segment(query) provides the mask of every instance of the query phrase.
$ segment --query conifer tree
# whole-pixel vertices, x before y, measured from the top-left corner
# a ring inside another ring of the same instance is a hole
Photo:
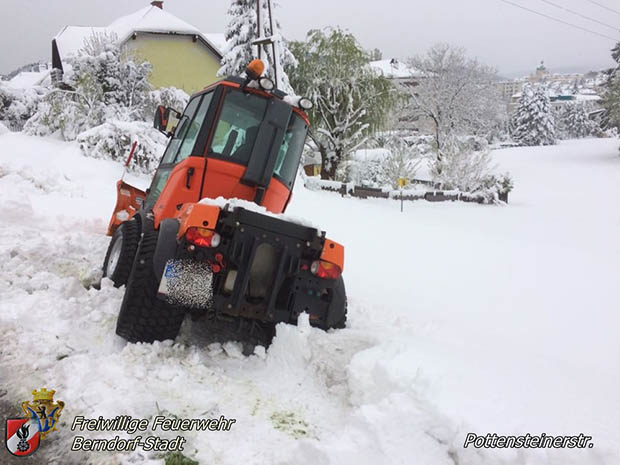
[[[596,132],[598,125],[596,122],[589,119],[587,108],[583,105],[575,103],[571,103],[566,105],[561,113],[560,124],[559,124],[562,134],[565,138],[583,138],[591,135]]]
[[[553,145],[556,143],[555,136],[555,124],[547,89],[543,83],[535,86],[527,86],[523,89],[518,108],[511,122],[511,135],[513,140],[521,145],[528,146]]]
[[[279,64],[278,88],[288,93],[293,93],[288,77],[284,70],[285,67],[297,67],[297,61],[290,51],[286,42],[282,37],[279,22],[273,17],[274,31],[270,30],[269,12],[267,0],[232,0],[228,13],[230,19],[225,34],[227,43],[218,76],[223,77],[242,74],[251,60],[258,57],[258,47],[251,44],[259,37],[272,37],[277,41]],[[261,57],[268,65],[266,71],[267,76],[274,79],[273,66],[274,62],[273,49],[270,44],[261,45]],[[257,1],[260,1],[261,13],[261,33],[257,36]],[[272,0],[272,14],[274,14],[278,4]]]

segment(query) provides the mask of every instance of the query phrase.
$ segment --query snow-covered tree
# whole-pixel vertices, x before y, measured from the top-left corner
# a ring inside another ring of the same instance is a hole
[[[31,134],[46,135],[59,131],[65,140],[74,140],[79,133],[113,119],[126,121],[146,119],[147,106],[150,102],[149,95],[151,88],[148,79],[152,66],[147,62],[136,62],[131,56],[122,54],[114,34],[95,34],[85,40],[84,46],[70,62],[72,70],[66,82],[73,90],[52,89],[42,101],[36,114],[28,122],[25,128]],[[149,108],[148,112],[152,115],[153,109]]]
[[[383,127],[395,100],[395,90],[388,80],[378,75],[368,66],[369,56],[361,47],[353,35],[340,29],[328,28],[324,30],[313,30],[308,33],[306,42],[291,42],[291,49],[299,61],[296,71],[290,75],[292,84],[299,93],[313,100],[314,106],[309,113],[312,125],[310,137],[320,153],[322,158],[321,177],[325,179],[335,179],[340,164],[355,150],[365,144],[372,130]]]
[[[620,129],[620,42],[618,42],[612,50],[612,57],[616,63],[616,67],[607,71],[607,81],[605,85],[605,90],[603,93],[601,103],[606,112],[605,119],[605,126],[609,128],[615,128]]]
[[[577,103],[569,103],[560,109],[558,113],[559,120],[557,120],[557,131],[561,137],[567,139],[582,138],[594,135],[599,131],[599,125],[597,121],[590,119],[589,115],[588,106]]]
[[[26,123],[25,132],[37,135],[47,135],[58,132],[65,140],[77,140],[85,154],[98,158],[106,158],[116,160],[124,159],[132,143],[136,140],[139,144],[132,167],[146,171],[154,169],[163,151],[165,137],[152,128],[152,118],[156,107],[160,104],[183,110],[189,98],[185,92],[175,88],[151,89],[148,79],[152,66],[147,62],[140,62],[120,49],[116,37],[108,34],[96,34],[85,40],[84,46],[70,62],[72,72],[66,76],[65,89],[51,88],[40,102],[36,114]]]
[[[445,140],[459,135],[485,135],[495,127],[500,119],[501,102],[496,85],[497,77],[496,70],[467,57],[464,49],[446,44],[437,44],[430,48],[426,54],[409,60],[410,66],[419,73],[416,86],[409,87],[409,99],[403,116],[407,119],[428,122],[432,128],[438,155]]]
[[[278,88],[288,93],[294,93],[289,81],[288,75],[284,72],[285,67],[289,69],[296,67],[297,61],[289,49],[287,43],[282,37],[280,25],[275,16],[275,12],[278,6],[276,2],[272,0],[272,8],[274,31],[271,30],[267,0],[233,0],[228,10],[229,22],[225,32],[225,36],[227,43],[218,76],[223,77],[231,75],[242,75],[251,60],[258,57],[258,46],[253,46],[252,42],[259,38],[273,37],[277,41],[276,46],[278,51],[279,63]],[[261,58],[267,63],[266,75],[274,79],[273,67],[274,61],[272,44],[261,45]],[[257,24],[257,1],[260,1],[261,30],[259,35]]]
[[[518,107],[511,121],[511,136],[513,140],[521,145],[530,146],[552,145],[556,143],[555,136],[555,123],[547,88],[544,84],[524,86]]]

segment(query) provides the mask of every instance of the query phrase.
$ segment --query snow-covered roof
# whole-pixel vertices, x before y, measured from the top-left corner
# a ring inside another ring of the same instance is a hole
[[[370,66],[379,72],[383,76],[389,79],[403,79],[415,77],[419,77],[420,73],[416,70],[408,65],[394,58],[390,59],[380,60],[370,62]]]
[[[83,48],[85,39],[93,35],[98,34],[110,33],[110,30],[106,27],[74,26],[66,26],[54,37],[61,57],[65,57],[77,54],[78,51]]]
[[[217,47],[221,54],[222,53],[223,53],[226,47],[226,42],[225,34],[223,33],[203,33],[203,37],[204,35],[213,45]]]
[[[117,34],[121,42],[125,41],[135,32],[151,32],[187,34],[193,34],[202,35],[202,33],[195,27],[157,6],[150,5],[130,14],[117,19],[108,26],[109,29]]]
[[[41,84],[49,75],[49,70],[44,70],[37,72],[29,72],[25,71],[19,73],[6,83],[10,88],[20,89],[24,89],[33,87]]]
[[[164,33],[171,34],[196,35],[221,56],[221,48],[208,38],[195,27],[170,13],[156,6],[150,5],[130,14],[119,18],[106,27],[79,26],[65,26],[55,37],[59,52],[62,57],[76,54],[84,45],[84,40],[91,35],[99,33],[115,34],[121,43],[125,42],[136,32]]]

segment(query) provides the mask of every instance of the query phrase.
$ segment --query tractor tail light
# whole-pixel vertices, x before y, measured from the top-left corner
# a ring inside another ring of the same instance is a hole
[[[310,270],[313,274],[320,278],[325,279],[332,279],[334,280],[341,276],[342,271],[339,266],[323,260],[316,260],[311,264]]]
[[[218,246],[221,241],[221,236],[217,233],[215,231],[204,228],[195,227],[191,227],[187,229],[185,236],[188,242],[200,247],[209,247],[213,248]]]

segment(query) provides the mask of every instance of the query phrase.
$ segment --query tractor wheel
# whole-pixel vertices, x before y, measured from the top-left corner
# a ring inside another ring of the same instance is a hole
[[[122,223],[116,230],[110,242],[105,258],[103,266],[103,276],[111,279],[114,283],[115,287],[120,287],[126,284],[130,274],[138,246],[140,235],[140,227],[139,222],[135,219]]]
[[[332,303],[328,312],[327,321],[321,323],[320,327],[325,330],[330,329],[340,329],[345,328],[347,319],[347,298],[343,278],[339,277],[335,287],[333,289],[333,294]]]
[[[153,258],[159,232],[151,229],[144,232],[143,236],[140,242],[132,270],[126,288],[117,323],[116,333],[130,342],[152,342],[157,340],[176,339],[185,314],[183,309],[168,304],[157,298],[157,293],[159,282],[153,270]]]

